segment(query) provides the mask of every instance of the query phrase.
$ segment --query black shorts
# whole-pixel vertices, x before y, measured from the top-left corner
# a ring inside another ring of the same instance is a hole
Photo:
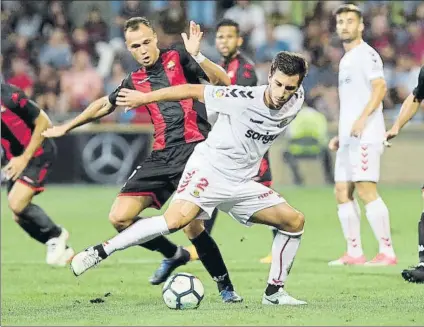
[[[152,206],[156,208],[160,209],[165,202],[170,198],[176,189],[187,162],[193,152],[195,147],[200,142],[195,142],[173,147],[158,151],[153,151],[145,161],[134,170],[121,190],[119,196],[150,196],[153,200]]]
[[[7,181],[7,190],[9,193],[16,182],[18,182],[27,185],[35,191],[35,194],[38,194],[44,191],[45,187],[44,187],[47,176],[51,166],[51,161],[45,159],[40,157],[38,157],[30,160],[30,161],[19,178],[15,181],[11,180]]]
[[[272,187],[272,177],[269,159],[269,155],[268,152],[267,152],[262,159],[258,174],[258,175],[254,177],[254,180],[268,187]]]

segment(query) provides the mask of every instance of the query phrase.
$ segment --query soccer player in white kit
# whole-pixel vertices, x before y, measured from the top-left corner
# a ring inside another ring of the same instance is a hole
[[[72,271],[77,276],[104,260],[112,253],[147,241],[157,236],[172,233],[182,228],[195,219],[208,219],[215,208],[222,210],[244,225],[249,226],[254,223],[269,225],[278,229],[272,248],[272,262],[267,286],[262,298],[262,303],[272,305],[301,305],[307,303],[292,297],[283,289],[299,246],[304,224],[304,215],[292,207],[275,191],[253,180],[257,174],[262,158],[276,138],[283,132],[301,109],[304,99],[304,93],[301,83],[308,70],[307,62],[302,56],[288,52],[279,52],[274,59],[269,74],[269,85],[253,87],[231,86],[225,87],[206,85],[181,85],[148,93],[122,89],[118,95],[117,105],[125,107],[137,107],[144,104],[162,101],[176,101],[192,98],[204,102],[208,113],[219,112],[218,118],[207,139],[196,147],[187,163],[176,192],[164,215],[140,220],[107,242],[89,248],[75,256],[71,264]]]
[[[382,102],[387,90],[383,72],[383,63],[378,53],[361,38],[364,28],[361,10],[357,6],[349,4],[340,6],[335,12],[337,33],[342,41],[346,52],[340,62],[339,69],[339,89],[340,107],[339,130],[338,135],[331,140],[329,144],[330,149],[337,152],[335,166],[335,190],[338,207],[338,215],[347,244],[347,252],[340,258],[329,263],[329,265],[395,265],[397,261],[393,248],[390,227],[388,208],[378,193],[377,186],[380,175],[380,158],[384,150],[385,130]],[[360,230],[360,208],[353,195],[355,188],[359,198],[363,201],[366,211],[366,215],[379,245],[379,253],[371,260],[367,262],[362,249]]]

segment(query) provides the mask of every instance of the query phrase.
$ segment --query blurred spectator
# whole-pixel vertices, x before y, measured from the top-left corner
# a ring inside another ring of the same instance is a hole
[[[28,97],[32,97],[33,91],[33,87],[34,83],[33,78],[31,75],[30,68],[25,60],[18,57],[13,57],[11,63],[11,76],[7,79],[7,83],[14,85],[22,89]]]
[[[410,40],[408,45],[408,49],[411,54],[413,54],[416,64],[419,65],[423,63],[424,55],[424,28],[420,26],[419,22],[414,22],[409,25],[408,30],[410,34]]]
[[[401,103],[413,90],[415,88],[419,73],[420,67],[415,64],[414,59],[414,55],[411,53],[404,53],[397,57],[397,65],[395,75],[395,80],[394,85],[396,89],[397,103]]]
[[[41,48],[39,56],[39,60],[40,64],[47,64],[52,66],[57,69],[62,69],[70,66],[72,56],[72,52],[70,44],[68,42],[62,29],[56,27],[53,31],[47,43]]]
[[[64,113],[74,110],[75,111],[82,111],[90,103],[100,97],[104,94],[103,85],[103,79],[92,66],[90,62],[90,58],[87,52],[83,51],[79,51],[74,54],[71,70],[63,72],[60,83],[62,92],[58,108],[59,112]]]
[[[55,29],[60,29],[68,36],[71,32],[73,27],[70,20],[66,15],[63,7],[63,3],[60,1],[51,1],[48,6],[48,8],[44,15],[42,23],[40,29],[41,33],[44,38],[48,38]]]
[[[241,46],[244,50],[246,45],[252,50],[257,48],[262,45],[266,37],[266,28],[265,24],[266,20],[264,8],[247,0],[237,0],[237,4],[229,9],[225,13],[223,17],[231,19],[235,21],[240,25],[240,29],[241,35],[245,41],[245,46]]]
[[[88,53],[90,57],[91,60],[95,58],[96,55],[93,42],[92,43],[90,39],[86,29],[81,27],[73,30],[72,34],[72,38],[71,42],[72,46],[72,52],[75,53],[79,51],[84,51]]]
[[[38,36],[38,32],[40,28],[42,21],[42,16],[35,10],[34,3],[30,2],[26,2],[24,6],[22,6],[19,16],[17,19],[15,30],[16,34],[21,35],[19,36],[24,36],[30,39],[33,39]]]
[[[57,104],[58,100],[58,96],[60,92],[60,84],[59,77],[55,69],[48,65],[41,65],[38,75],[38,79],[34,86],[34,98],[37,103],[43,110],[50,111],[55,111]]]
[[[122,2],[120,10],[118,16],[115,17],[115,24],[112,29],[111,34],[112,32],[112,38],[117,37],[124,38],[123,29],[126,20],[132,17],[143,16],[149,16],[149,5],[147,1],[127,0]]]
[[[188,16],[188,20],[192,20],[201,25],[205,29],[213,29],[215,25],[217,20],[216,15],[216,0],[211,0],[201,1],[197,0],[195,1],[187,1],[186,3]]]
[[[275,32],[274,28],[271,24],[267,24],[266,31],[266,39],[264,43],[257,49],[256,54],[256,60],[262,63],[267,61],[271,62],[277,53],[281,51],[289,51],[289,44],[283,41],[275,39]]]
[[[279,25],[275,27],[274,32],[274,37],[278,40],[284,42],[289,45],[290,51],[299,52],[303,49],[303,45],[304,35],[299,27],[289,22],[289,17],[281,15],[279,19]]]
[[[184,31],[188,25],[186,12],[185,9],[185,5],[182,1],[176,0],[169,0],[168,5],[165,9],[161,10],[158,15],[159,23],[161,26],[164,33],[171,36],[177,36],[180,40],[180,33],[184,32]]]
[[[84,26],[88,34],[90,41],[94,44],[101,41],[104,42],[109,42],[109,31],[108,26],[101,16],[100,10],[95,6],[93,6],[88,14],[87,20],[85,21]]]
[[[105,84],[105,92],[106,94],[110,94],[119,86],[123,79],[127,76],[127,72],[124,69],[122,65],[119,61],[115,61],[112,66],[111,75],[106,79]]]

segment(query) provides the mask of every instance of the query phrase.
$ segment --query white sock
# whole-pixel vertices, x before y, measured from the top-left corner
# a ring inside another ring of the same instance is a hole
[[[366,210],[366,215],[369,222],[373,231],[375,236],[379,243],[379,252],[387,255],[391,257],[395,257],[395,254],[393,248],[390,229],[389,211],[383,200],[379,198],[369,203],[365,206]]]
[[[272,249],[272,261],[268,280],[268,284],[276,285],[279,286],[279,285],[283,286],[287,278],[293,263],[296,254],[300,244],[301,238],[303,231],[299,233],[288,233],[283,231],[279,231],[275,237],[273,242]]]
[[[360,208],[356,200],[352,201],[338,205],[338,215],[341,225],[345,239],[347,242],[347,254],[353,257],[359,257],[363,255],[363,251],[361,242],[360,229]]]
[[[150,240],[160,235],[164,235],[169,234],[168,227],[164,216],[157,216],[155,217],[147,218],[139,220],[111,239],[103,244],[104,249],[107,255],[109,255],[114,252],[118,250],[122,250],[135,245],[141,244]]]

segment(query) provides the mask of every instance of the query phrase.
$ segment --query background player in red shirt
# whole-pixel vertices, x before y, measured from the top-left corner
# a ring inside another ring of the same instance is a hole
[[[420,71],[418,82],[416,87],[403,103],[401,109],[399,116],[391,128],[386,134],[386,139],[389,140],[397,136],[402,128],[418,111],[420,105],[424,98],[424,65]],[[423,211],[421,214],[421,218],[418,225],[418,241],[419,263],[416,267],[409,269],[402,270],[402,277],[409,282],[420,283],[424,283],[424,203],[423,205]],[[423,204],[424,202],[424,184],[422,190]]]
[[[205,139],[210,129],[204,106],[190,99],[179,101],[155,103],[145,106],[150,115],[154,128],[154,139],[153,150],[149,157],[136,168],[122,188],[113,205],[108,218],[119,233],[139,219],[138,214],[148,207],[160,208],[171,196],[176,188],[187,161],[197,144]],[[204,57],[199,51],[202,34],[200,27],[193,22],[190,23],[190,35],[182,34],[186,49],[175,47],[167,49],[159,49],[157,36],[149,21],[143,17],[135,17],[126,21],[124,29],[127,48],[141,67],[127,76],[118,88],[108,96],[95,101],[73,120],[60,126],[53,127],[44,134],[49,137],[58,137],[81,125],[109,114],[116,108],[116,102],[119,91],[124,88],[148,92],[175,85],[190,83],[198,84],[203,80],[219,85],[230,85],[230,80],[223,69]],[[189,224],[184,230],[199,254],[200,259],[211,276],[217,281],[220,294],[224,302],[239,302],[243,299],[235,293],[218,246],[204,229],[202,221]],[[166,259],[149,281],[155,285],[164,282],[174,269],[188,262],[190,258],[189,252],[182,247],[178,247],[163,236],[159,236],[141,245],[149,250],[161,252]],[[95,249],[96,253],[93,257],[100,261],[105,254]]]
[[[55,224],[42,208],[31,202],[33,197],[43,191],[46,176],[56,155],[55,143],[51,140],[45,140],[41,134],[51,123],[46,113],[25,95],[24,91],[12,85],[1,83],[1,143],[7,163],[2,172],[7,180],[8,204],[14,215],[14,220],[34,239],[47,246],[47,252],[46,263],[52,265],[64,266],[74,255],[74,250],[66,245],[69,235],[68,231]]]
[[[221,55],[221,61],[220,65],[224,68],[231,80],[231,85],[252,86],[256,86],[258,81],[253,62],[240,52],[240,48],[243,43],[243,39],[240,34],[240,28],[238,23],[230,19],[224,19],[216,26],[216,47]],[[272,178],[269,159],[269,153],[267,152],[262,160],[259,172],[255,180],[268,187],[272,186]],[[215,223],[218,212],[219,210],[215,209],[210,220],[205,220],[205,229],[210,234]],[[198,255],[194,246],[188,248],[191,256],[191,260],[198,260]],[[271,263],[271,255],[261,259],[261,262],[267,263]],[[273,228],[274,237],[277,231]]]

